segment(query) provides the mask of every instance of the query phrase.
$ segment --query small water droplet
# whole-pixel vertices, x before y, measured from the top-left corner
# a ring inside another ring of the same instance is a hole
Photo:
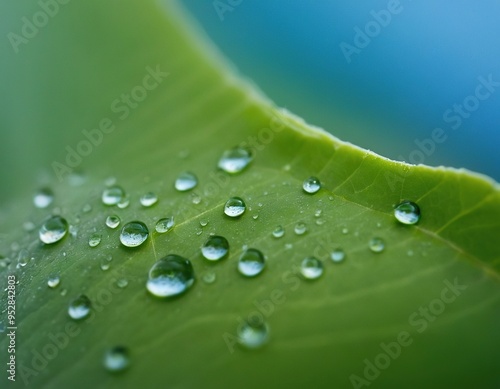
[[[165,233],[169,231],[174,225],[175,224],[173,216],[169,217],[158,220],[155,227],[156,232],[161,233]]]
[[[345,227],[342,229],[342,234],[344,234],[345,235],[349,233],[349,229]]]
[[[269,338],[269,327],[268,325],[260,314],[256,314],[251,316],[240,325],[237,330],[237,335],[238,343],[245,348],[250,349],[256,349],[261,347],[266,344]]]
[[[308,257],[303,260],[301,264],[300,271],[303,277],[308,280],[313,280],[319,278],[323,273],[323,266],[322,262],[318,259],[314,257]]]
[[[193,204],[197,205],[200,204],[202,199],[201,198],[198,194],[194,193],[191,196],[191,200]]]
[[[272,233],[273,237],[278,238],[280,238],[284,236],[285,234],[285,229],[280,225],[278,225],[273,231]]]
[[[379,253],[383,251],[385,247],[385,243],[384,243],[383,239],[382,239],[378,237],[373,237],[369,242],[369,247],[371,251],[375,253]]]
[[[34,230],[36,228],[34,223],[30,221],[27,221],[23,223],[23,228],[26,232],[30,232]]]
[[[116,280],[116,284],[119,288],[123,288],[122,289],[128,286],[128,280],[124,278],[123,278]]]
[[[394,214],[396,218],[400,223],[410,225],[416,224],[420,218],[420,210],[417,204],[410,201],[404,201],[397,205],[394,210]]]
[[[150,207],[157,203],[158,202],[158,198],[156,194],[152,192],[149,192],[140,197],[140,204],[145,207]]]
[[[323,219],[317,219],[315,222],[316,225],[321,226],[321,225],[325,224],[325,220]]]
[[[169,297],[178,295],[188,290],[193,284],[195,279],[194,270],[190,261],[180,256],[173,254],[171,254],[160,260],[155,263],[150,270],[146,287],[151,294],[158,297]]]
[[[307,231],[307,226],[304,222],[300,222],[296,224],[294,228],[294,231],[296,235],[302,235],[306,233]]]
[[[238,197],[231,197],[226,203],[224,208],[224,212],[227,216],[232,217],[239,217],[245,212],[246,208],[245,202],[240,198]]]
[[[318,209],[317,211],[316,209],[314,216],[315,214],[315,217],[319,218],[322,214],[322,210]]]
[[[147,239],[149,235],[149,231],[147,227],[143,222],[138,221],[134,221],[128,223],[123,226],[120,236],[120,240],[123,245],[127,247],[136,247],[141,245]]]
[[[90,313],[91,307],[91,303],[90,299],[86,296],[82,294],[76,298],[71,302],[69,306],[68,313],[71,318],[75,320],[80,320],[86,318]]]
[[[99,245],[101,241],[101,235],[96,233],[95,233],[90,236],[88,243],[90,247],[95,247]]]
[[[67,293],[67,289],[62,289],[60,293],[60,295],[64,297]]]
[[[310,194],[314,194],[318,192],[321,188],[321,184],[319,179],[315,177],[310,177],[304,181],[303,184],[303,189],[306,193]]]
[[[91,212],[92,208],[93,207],[89,204],[85,204],[82,208],[82,212],[84,213],[88,213]]]
[[[234,174],[238,173],[242,171],[250,164],[253,159],[252,153],[249,149],[241,147],[235,147],[235,148],[225,151],[220,159],[218,163],[218,167],[227,173]]]
[[[200,222],[199,222],[201,227],[203,227],[207,226],[209,222],[207,221],[209,220],[202,220],[204,219],[200,220]]]
[[[127,348],[122,346],[115,346],[106,352],[104,358],[104,365],[107,370],[111,372],[119,372],[125,370],[129,366],[130,360],[129,356],[129,352]]]
[[[210,236],[201,249],[202,254],[205,259],[212,261],[217,261],[222,259],[228,254],[229,250],[229,244],[226,238],[219,236]]]
[[[119,217],[116,215],[111,215],[106,218],[106,226],[110,228],[114,229],[118,227],[121,221]]]
[[[211,284],[215,282],[216,278],[216,274],[214,272],[210,271],[206,271],[203,275],[202,277],[203,281],[207,284]]]
[[[238,265],[238,269],[241,274],[247,277],[252,277],[256,276],[261,273],[264,269],[265,265],[265,259],[263,254],[259,250],[250,248],[243,253],[239,259]]]
[[[102,194],[102,203],[109,206],[116,205],[122,200],[125,195],[124,191],[121,187],[117,186],[111,186],[111,187],[104,189],[103,193]]]
[[[176,190],[181,192],[188,191],[196,187],[198,183],[198,181],[197,176],[190,172],[184,172],[179,175],[175,182],[175,188]]]
[[[121,209],[124,209],[128,207],[130,203],[130,197],[127,195],[125,195],[120,202],[117,203],[117,207]]]
[[[47,283],[48,287],[53,288],[51,289],[58,287],[60,283],[60,277],[56,275],[54,276],[49,277]]]
[[[252,216],[253,221],[254,220],[257,220],[259,216],[260,215],[256,214]]]
[[[341,248],[337,248],[331,252],[331,260],[336,263],[342,262],[345,258],[345,253]]]
[[[39,231],[39,237],[42,242],[46,244],[52,244],[57,242],[61,240],[66,234],[68,230],[68,225],[67,221],[63,218],[59,216],[53,216],[46,221],[41,227]]]
[[[35,193],[33,200],[34,204],[36,208],[42,208],[40,209],[46,208],[52,203],[54,199],[54,195],[51,189],[47,188],[42,188]]]
[[[407,251],[407,255],[409,256],[413,256],[414,255],[414,251],[410,249],[410,250]]]

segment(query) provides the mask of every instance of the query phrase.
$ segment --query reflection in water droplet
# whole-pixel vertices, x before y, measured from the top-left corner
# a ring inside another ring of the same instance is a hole
[[[226,238],[219,236],[210,236],[201,249],[202,254],[205,259],[212,261],[217,261],[223,258],[228,254],[229,250],[229,244]]]
[[[241,274],[248,277],[252,277],[256,276],[262,272],[265,266],[265,259],[263,254],[259,250],[250,248],[243,253],[239,259],[238,265],[238,269]]]
[[[61,240],[66,234],[68,230],[68,225],[67,221],[63,218],[59,216],[53,216],[45,222],[42,226],[39,231],[39,237],[42,242],[46,244],[52,244],[57,242]]]
[[[318,259],[314,257],[308,257],[303,260],[301,264],[300,271],[303,277],[308,280],[313,280],[319,278],[323,273],[323,266],[322,262]]]
[[[146,287],[151,294],[158,297],[169,297],[178,295],[188,290],[193,284],[195,279],[194,270],[190,261],[189,260],[177,255],[171,254],[156,262],[149,271],[149,275]]]
[[[396,218],[400,223],[410,225],[416,224],[420,218],[420,210],[417,204],[410,201],[404,201],[396,206],[394,210],[394,214]]]
[[[371,251],[375,253],[379,253],[383,251],[385,247],[385,243],[384,243],[383,239],[382,239],[378,237],[373,237],[369,242],[369,247]]]
[[[250,163],[253,159],[253,156],[250,150],[242,147],[235,147],[235,148],[225,151],[219,161],[218,167],[228,173],[233,174],[238,173],[244,170]]]
[[[304,181],[303,184],[303,189],[306,193],[313,194],[318,192],[321,188],[321,184],[318,178],[314,177],[310,177]]]
[[[269,338],[269,327],[268,325],[260,314],[252,314],[248,319],[241,323],[237,330],[237,335],[238,343],[245,348],[250,349],[256,349],[261,347],[266,344]]]
[[[184,172],[179,175],[175,182],[175,188],[176,190],[181,192],[188,191],[196,187],[198,183],[198,181],[197,176],[190,172]]]
[[[122,346],[115,346],[106,352],[104,359],[104,365],[107,370],[111,372],[119,372],[125,370],[129,365],[130,360],[129,353],[128,349]]]
[[[149,232],[147,226],[143,223],[139,221],[134,221],[128,223],[123,226],[120,236],[120,240],[123,245],[127,247],[136,247],[141,245],[148,238]]]
[[[80,295],[71,302],[69,306],[68,313],[71,318],[75,320],[80,320],[86,318],[90,314],[91,306],[91,302],[88,297],[84,295]]]
[[[158,198],[156,194],[152,192],[149,192],[140,197],[140,204],[145,207],[150,207],[157,203],[158,202]]]
[[[40,209],[46,208],[52,203],[54,199],[54,195],[51,189],[47,188],[43,188],[39,190],[38,190],[34,196],[33,201],[36,208],[42,208]]]
[[[99,245],[101,241],[101,235],[96,233],[95,233],[90,236],[88,243],[90,247],[95,247]]]
[[[172,216],[170,217],[159,219],[155,226],[156,232],[160,233],[164,233],[169,231],[174,225],[174,217]]]
[[[295,225],[294,230],[295,234],[300,235],[302,235],[306,233],[307,231],[307,226],[304,222],[300,222]]]
[[[224,212],[227,216],[232,217],[239,217],[245,212],[246,208],[245,202],[240,198],[238,197],[231,197],[226,203],[224,208]]]
[[[107,217],[106,222],[106,226],[110,228],[114,229],[118,227],[121,221],[119,217],[116,215],[111,215]]]
[[[47,282],[48,287],[52,288],[56,288],[60,283],[60,277],[58,276],[50,276]]]
[[[272,234],[274,238],[280,238],[284,236],[285,234],[285,229],[280,225],[278,225],[274,230]]]
[[[345,258],[345,253],[341,248],[337,248],[331,252],[331,258],[333,262],[337,263],[342,262]]]
[[[125,194],[124,190],[121,187],[117,186],[113,186],[103,190],[102,196],[102,200],[103,204],[110,206],[118,204],[121,201]]]

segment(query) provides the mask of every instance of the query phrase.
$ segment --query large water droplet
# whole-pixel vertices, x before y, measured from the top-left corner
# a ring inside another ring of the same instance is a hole
[[[158,198],[156,194],[152,192],[149,192],[140,197],[140,204],[145,207],[150,207],[157,203],[158,202]]]
[[[212,261],[217,261],[223,258],[228,254],[229,250],[229,244],[226,238],[219,236],[210,236],[201,249],[202,254],[205,259]]]
[[[122,346],[115,346],[106,352],[104,359],[104,365],[107,370],[111,372],[117,372],[125,370],[129,365],[130,360],[129,353],[128,349]]]
[[[238,343],[245,348],[250,349],[256,349],[261,347],[266,344],[269,338],[269,327],[262,317],[259,315],[252,315],[239,326],[237,330],[237,335]]]
[[[88,243],[90,247],[95,247],[99,245],[101,241],[101,235],[97,233],[95,233],[90,236]]]
[[[106,226],[110,228],[114,229],[118,227],[121,221],[119,217],[116,215],[111,215],[107,217],[106,222]]]
[[[102,201],[104,204],[109,206],[116,205],[120,202],[125,195],[124,191],[121,187],[117,186],[113,186],[103,190],[102,197]]]
[[[242,147],[235,147],[235,148],[225,151],[219,161],[218,167],[228,173],[233,174],[238,173],[245,169],[250,163],[253,159],[253,156],[250,150]]]
[[[403,224],[411,225],[415,224],[419,221],[420,217],[420,210],[417,204],[410,201],[404,201],[397,205],[394,210],[394,214],[397,220]]]
[[[48,287],[52,288],[56,288],[60,283],[60,277],[58,276],[50,276],[47,282]]]
[[[51,189],[47,188],[43,188],[39,190],[38,190],[34,196],[33,200],[35,207],[40,208],[46,208],[53,202],[54,196],[54,195]]]
[[[175,182],[175,189],[182,192],[191,190],[192,189],[196,187],[198,183],[198,179],[197,178],[193,173],[189,172],[184,172],[179,175]]]
[[[278,238],[280,238],[284,236],[285,234],[285,229],[280,225],[278,225],[273,231],[272,233],[273,237]]]
[[[39,231],[39,237],[42,242],[46,244],[52,244],[57,242],[61,240],[66,234],[68,230],[68,225],[67,221],[63,218],[59,216],[53,216],[44,223],[41,227]]]
[[[160,219],[156,224],[155,228],[158,233],[164,233],[169,231],[174,225],[174,218],[172,215],[171,217],[165,218]]]
[[[300,271],[303,277],[308,280],[313,280],[319,278],[323,273],[323,266],[322,262],[318,259],[314,257],[308,257],[303,260],[301,264]]]
[[[304,222],[300,222],[295,225],[294,230],[295,234],[300,235],[302,235],[306,233],[307,231],[307,226]]]
[[[304,181],[303,184],[303,189],[306,193],[313,194],[318,192],[321,188],[321,184],[319,179],[315,177],[310,177]]]
[[[240,198],[238,197],[231,197],[226,203],[224,208],[224,212],[227,216],[232,217],[239,217],[245,212],[246,208],[245,202]]]
[[[148,238],[149,232],[148,227],[142,222],[138,221],[134,221],[128,223],[123,226],[120,236],[120,240],[123,245],[127,247],[136,247],[141,245]]]
[[[331,252],[331,258],[333,262],[337,263],[342,262],[345,258],[345,253],[341,248],[337,248]]]
[[[369,247],[371,251],[375,253],[379,253],[383,251],[385,247],[385,243],[384,243],[383,239],[382,239],[378,237],[373,237],[369,242]]]
[[[86,318],[90,313],[91,307],[91,303],[90,299],[86,296],[82,294],[76,298],[71,302],[69,306],[68,313],[71,318],[75,320],[80,320]]]
[[[155,263],[149,271],[149,276],[146,287],[149,292],[155,296],[160,297],[169,297],[178,295],[185,292],[193,285],[195,277],[194,274],[194,270],[190,261],[180,256],[173,254],[171,254]]]
[[[239,259],[238,265],[238,269],[241,274],[248,277],[252,277],[256,276],[262,272],[265,266],[265,259],[263,254],[259,250],[250,248],[243,253]]]

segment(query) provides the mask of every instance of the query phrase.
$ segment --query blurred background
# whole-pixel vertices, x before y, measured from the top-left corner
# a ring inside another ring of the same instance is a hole
[[[435,166],[441,165],[465,168],[488,175],[500,182],[500,22],[500,2],[493,0],[474,2],[462,0],[432,1],[376,1],[364,2],[317,0],[313,1],[297,0],[180,0],[224,54],[235,64],[242,74],[251,79],[276,103],[303,117],[307,122],[320,126],[340,138],[390,158]],[[424,141],[431,138],[435,128],[442,128],[441,143]],[[481,87],[480,76],[485,83],[490,77],[497,86]]]

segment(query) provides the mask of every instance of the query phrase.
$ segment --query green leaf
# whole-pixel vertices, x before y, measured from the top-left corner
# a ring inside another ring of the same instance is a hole
[[[378,387],[498,387],[499,266],[500,190],[489,178],[461,170],[407,165],[391,161],[337,139],[270,103],[250,84],[242,80],[196,31],[174,3],[162,7],[152,1],[118,3],[89,0],[64,4],[16,54],[11,46],[2,48],[1,79],[4,92],[0,114],[6,147],[2,153],[2,181],[16,180],[2,195],[8,201],[1,211],[2,288],[8,287],[8,275],[16,275],[16,387],[56,388],[219,387],[359,387],[373,383]],[[197,281],[185,295],[163,301],[148,294],[145,286],[151,265],[171,253],[191,259]],[[234,342],[240,322],[258,314],[264,316],[270,330],[269,342],[259,350],[247,350]],[[221,153],[238,145],[251,148],[255,160],[241,174],[229,175],[216,169]],[[24,17],[31,21],[41,5],[13,2],[1,5],[2,14],[9,15],[0,32],[21,34]],[[38,238],[38,229],[50,214],[59,213],[71,224],[73,233],[54,245],[43,245]],[[237,262],[245,247],[259,249],[266,257],[266,269],[250,280],[237,273]],[[122,225],[135,219],[146,223],[151,234],[139,248],[125,248],[118,239]],[[215,265],[202,258],[200,247],[212,233],[228,238],[230,255]],[[107,372],[102,363],[106,350],[120,344],[130,349],[130,368],[118,375]],[[108,177],[114,177],[130,196],[130,205],[124,209],[102,205],[101,195]],[[393,207],[404,199],[416,202],[423,213],[418,224],[410,226],[396,222]],[[83,292],[93,302],[92,317],[75,323],[67,314],[69,302]],[[299,276],[300,263],[310,255],[322,260],[325,272],[318,280],[305,280]],[[30,202],[35,189],[49,186],[56,196],[49,209],[36,209]],[[230,196],[243,197],[248,211],[238,219],[227,218],[222,209]],[[193,191],[180,193],[174,189],[174,180],[184,171],[194,172],[200,181]],[[153,232],[157,219],[174,215],[176,226],[164,235]],[[316,194],[305,194],[301,183],[310,176],[319,177],[323,188]],[[159,202],[148,209],[141,206],[138,198],[150,190],[159,196]],[[2,366],[8,358],[8,328],[0,340]],[[118,214],[123,224],[114,230],[104,225],[109,214]],[[381,253],[371,252],[368,242],[377,236],[386,243]],[[347,253],[343,263],[334,263],[329,256],[338,247]],[[101,243],[92,249],[87,242],[95,232],[103,237]],[[7,326],[7,294],[1,301],[3,325]],[[48,288],[47,281],[53,275],[61,276],[58,288]],[[280,239],[271,235],[279,224],[287,231]],[[293,232],[298,222],[308,225],[304,235]],[[110,270],[102,271],[101,264],[111,255]],[[69,163],[76,167],[70,175],[60,167]],[[124,289],[115,284],[122,278],[129,282]],[[213,272],[217,278],[212,284],[205,280]],[[85,182],[77,183],[81,170]]]

